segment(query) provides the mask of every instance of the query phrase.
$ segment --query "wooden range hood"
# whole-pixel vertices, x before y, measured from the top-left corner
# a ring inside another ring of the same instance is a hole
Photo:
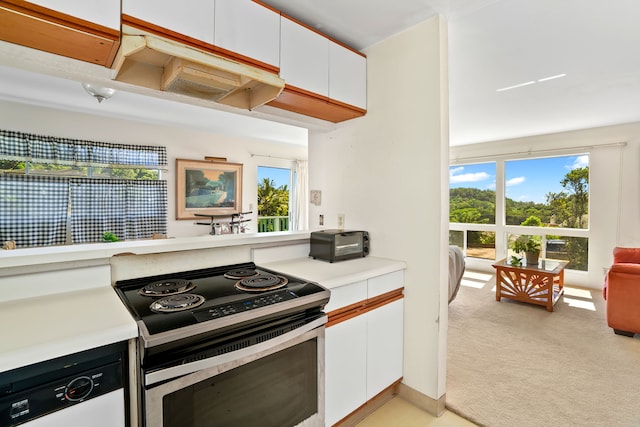
[[[123,33],[120,46],[113,67],[115,80],[158,90],[204,99],[239,108],[251,110],[278,98],[286,83],[276,74],[185,45],[153,34],[129,34]]]

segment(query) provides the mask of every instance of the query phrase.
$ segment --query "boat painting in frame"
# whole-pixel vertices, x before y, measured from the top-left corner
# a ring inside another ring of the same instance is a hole
[[[197,219],[196,214],[227,216],[241,212],[243,165],[237,163],[176,159],[176,219]]]

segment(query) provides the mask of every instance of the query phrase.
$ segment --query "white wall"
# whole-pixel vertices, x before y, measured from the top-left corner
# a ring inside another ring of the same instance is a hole
[[[501,156],[520,152],[525,159],[529,150],[532,157],[543,155],[562,155],[573,152],[588,152],[590,156],[590,232],[588,273],[567,271],[564,279],[568,283],[598,289],[602,287],[604,275],[603,269],[609,267],[612,261],[612,250],[615,245],[622,246],[640,247],[640,191],[638,187],[640,180],[640,123],[611,126],[523,138],[450,147],[450,159],[461,159],[479,156],[489,159],[493,156]],[[468,265],[490,271],[490,262],[469,261]]]
[[[243,211],[252,210],[251,221],[248,226],[251,232],[257,232],[257,165],[291,168],[291,161],[274,158],[279,157],[291,159],[307,159],[307,147],[300,145],[275,143],[270,141],[217,134],[172,126],[167,126],[52,109],[4,101],[0,101],[0,129],[96,141],[150,145],[163,145],[167,147],[168,163],[168,171],[165,176],[168,181],[168,236],[179,237],[204,235],[210,233],[210,228],[204,225],[195,225],[193,220],[175,220],[175,158],[198,160],[204,160],[204,156],[225,157],[230,162],[243,164]],[[252,157],[254,153],[273,157]]]
[[[325,214],[325,228],[336,228],[338,214],[345,214],[345,228],[369,230],[371,237],[371,255],[407,261],[405,278],[405,323],[404,384],[434,399],[444,394],[444,358],[446,343],[446,301],[441,293],[447,277],[446,256],[446,234],[448,215],[448,198],[442,203],[442,187],[448,192],[447,166],[448,162],[447,112],[446,85],[446,24],[439,18],[433,18],[367,49],[368,67],[368,112],[364,117],[339,124],[334,131],[324,134],[310,134],[309,149],[310,190],[322,190],[322,206],[310,205],[310,227],[319,228],[318,215]]]

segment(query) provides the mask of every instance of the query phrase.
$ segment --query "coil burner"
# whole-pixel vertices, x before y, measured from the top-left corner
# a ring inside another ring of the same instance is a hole
[[[190,281],[177,278],[175,279],[170,279],[153,282],[146,285],[137,292],[141,295],[151,297],[160,297],[180,294],[188,292],[194,289],[195,285]]]
[[[261,292],[273,290],[281,288],[287,285],[288,281],[285,277],[277,275],[264,273],[259,273],[259,274],[239,280],[235,285],[237,289],[248,292]]]
[[[251,268],[239,268],[241,269],[236,269],[228,271],[229,272],[224,273],[224,277],[231,279],[243,279],[249,277],[255,276],[259,274],[255,269]]]
[[[170,313],[188,310],[200,306],[205,302],[205,298],[202,296],[194,294],[178,294],[159,299],[153,302],[149,307],[152,311],[160,313]]]

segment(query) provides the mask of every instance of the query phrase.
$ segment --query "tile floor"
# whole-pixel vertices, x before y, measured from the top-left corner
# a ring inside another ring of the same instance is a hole
[[[475,427],[476,425],[457,415],[447,410],[441,417],[435,417],[413,405],[400,397],[395,397],[379,409],[359,423],[356,427]]]

